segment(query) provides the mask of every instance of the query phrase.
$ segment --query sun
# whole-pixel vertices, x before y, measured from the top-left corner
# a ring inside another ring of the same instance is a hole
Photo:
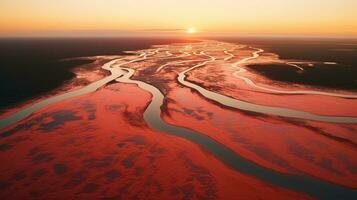
[[[192,28],[188,28],[187,31],[187,33],[192,34],[196,33],[197,32],[196,29],[191,27]]]

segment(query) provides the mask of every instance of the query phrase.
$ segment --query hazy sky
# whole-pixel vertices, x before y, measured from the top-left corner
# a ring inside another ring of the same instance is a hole
[[[281,34],[296,35],[338,35],[357,36],[357,0],[235,0],[82,0],[0,0],[0,34],[11,34],[27,32],[85,32],[156,31],[160,32],[173,31],[194,27],[201,33],[232,33],[244,35],[248,34],[271,35]]]

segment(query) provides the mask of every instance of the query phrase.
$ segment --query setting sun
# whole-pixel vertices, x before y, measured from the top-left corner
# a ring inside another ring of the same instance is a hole
[[[187,33],[192,34],[197,32],[196,29],[192,28],[188,28],[187,31]]]

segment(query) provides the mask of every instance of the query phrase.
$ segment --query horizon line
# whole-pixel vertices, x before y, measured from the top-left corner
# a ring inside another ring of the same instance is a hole
[[[188,28],[151,28],[149,29],[104,29],[100,30],[90,29],[80,29],[58,30],[41,30],[27,31],[23,30],[15,31],[0,31],[0,38],[20,38],[45,37],[49,38],[54,37],[84,37],[99,37],[97,38],[106,37],[178,37],[176,36],[185,37],[257,37],[300,38],[346,38],[357,39],[357,33],[347,33],[345,34],[329,33],[261,33],[230,31],[217,31],[205,29],[199,29],[193,34],[188,33]]]

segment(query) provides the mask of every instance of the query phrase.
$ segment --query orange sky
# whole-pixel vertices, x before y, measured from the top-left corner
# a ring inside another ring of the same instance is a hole
[[[297,0],[136,0],[87,0],[83,1],[69,0],[54,1],[44,0],[0,0],[0,35],[43,34],[59,33],[64,34],[82,34],[86,33],[99,34],[113,34],[137,32],[168,33],[180,32],[190,27],[196,28],[199,34],[268,35],[313,35],[336,36],[357,36],[357,0],[311,0],[307,1]]]

